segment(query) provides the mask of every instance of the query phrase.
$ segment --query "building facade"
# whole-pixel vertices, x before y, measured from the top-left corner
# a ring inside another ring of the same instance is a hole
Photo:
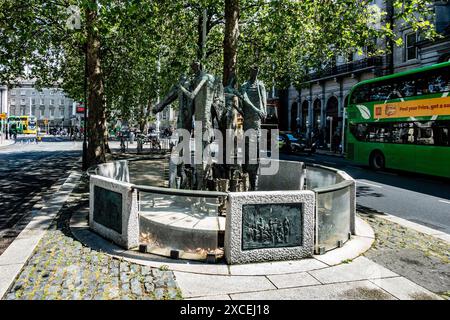
[[[44,88],[40,90],[35,89],[33,81],[21,81],[20,85],[9,89],[7,92],[7,110],[8,116],[35,116],[37,120],[38,126],[44,127],[47,122],[49,127],[68,127],[73,125],[73,120],[76,116],[75,105],[73,99],[67,97],[61,89],[55,88]]]
[[[450,60],[450,4],[446,1],[436,1],[434,6],[436,17],[436,30],[443,36],[435,41],[421,40],[419,34],[410,28],[400,28],[394,31],[403,38],[403,46],[393,46],[389,53],[381,56],[372,56],[353,54],[346,58],[338,57],[333,61],[332,66],[316,72],[310,73],[306,81],[302,83],[300,88],[290,87],[286,94],[287,103],[283,105],[287,118],[284,125],[281,129],[292,131],[299,131],[322,139],[322,145],[329,145],[334,135],[342,137],[344,124],[343,118],[349,92],[354,85],[361,81],[385,75],[404,71],[422,66],[426,66]],[[377,46],[386,47],[388,44],[381,40],[377,40]],[[381,7],[390,2],[374,1],[375,4]]]
[[[1,86],[0,84],[0,113],[4,113],[8,114],[8,99],[7,101],[8,94],[8,90],[7,86]]]

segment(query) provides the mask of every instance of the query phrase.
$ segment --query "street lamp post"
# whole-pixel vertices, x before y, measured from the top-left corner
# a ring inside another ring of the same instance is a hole
[[[342,127],[341,144],[341,153],[344,154],[345,152],[345,135],[346,117],[346,110],[344,107],[342,115]]]
[[[328,116],[327,119],[329,122],[330,120],[330,140],[329,138],[330,146],[330,151],[332,151],[332,125],[333,118],[332,116]]]

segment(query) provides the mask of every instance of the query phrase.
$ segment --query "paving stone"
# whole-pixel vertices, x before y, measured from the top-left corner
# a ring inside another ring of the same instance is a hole
[[[166,285],[166,281],[165,283],[164,279],[160,278],[156,278],[158,279],[155,279],[153,283],[154,283],[155,287],[159,288],[167,286]]]
[[[301,259],[303,260],[291,261],[270,262],[266,263],[247,264],[239,265],[230,265],[230,271],[231,275],[252,275],[250,276],[259,275],[282,274],[288,273],[299,272],[303,272],[323,268],[327,266],[326,264],[315,259]]]
[[[138,296],[138,297],[142,295],[142,290],[140,282],[135,277],[131,282],[131,291],[134,295]]]
[[[156,288],[158,289],[155,289],[154,293],[155,299],[160,300],[164,299],[164,289],[160,288]]]
[[[146,275],[150,274],[151,270],[149,266],[142,266],[141,270],[141,274],[145,276]]]
[[[194,273],[175,272],[175,276],[183,297],[189,297],[226,294],[233,293],[265,290],[276,289],[276,288],[266,277],[260,276],[241,276],[237,277],[231,276],[205,275],[193,274]]]
[[[147,293],[150,293],[154,291],[155,289],[155,285],[153,283],[145,282],[144,286]]]
[[[268,276],[269,280],[278,288],[284,288],[297,287],[314,285],[318,285],[321,283],[315,279],[309,274],[305,272],[300,273],[290,274],[278,275],[274,275]]]
[[[394,277],[396,278],[391,278],[371,280],[372,282],[388,292],[397,298],[403,300],[441,300],[441,298],[433,293],[416,284],[409,280],[403,277]]]
[[[349,263],[345,263],[334,267],[311,271],[309,273],[318,280],[323,283],[334,283],[338,282],[351,281],[389,277],[393,277],[398,275],[387,269],[364,257],[359,257]]]
[[[109,287],[107,291],[107,294],[110,299],[115,299],[119,298],[120,294],[120,290],[119,287],[115,286],[111,286],[113,287]]]
[[[369,281],[365,280],[361,281],[340,283],[294,288],[244,293],[230,294],[232,300],[394,300],[395,298]]]
[[[176,289],[172,288],[168,288],[167,291],[167,298],[172,300],[177,299],[178,299],[178,291]]]

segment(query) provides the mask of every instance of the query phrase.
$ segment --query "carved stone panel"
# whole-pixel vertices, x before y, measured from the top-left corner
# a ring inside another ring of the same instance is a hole
[[[302,246],[302,229],[303,203],[288,203],[284,204],[278,203],[270,204],[247,204],[242,206],[242,250],[269,248],[274,248]]]
[[[228,263],[233,264],[300,259],[311,256],[313,252],[314,226],[315,192],[307,190],[299,191],[230,192],[228,197],[225,233],[225,256]]]
[[[102,188],[98,186],[94,186],[94,209],[93,220],[98,223],[121,234],[122,232],[122,194],[117,192]]]

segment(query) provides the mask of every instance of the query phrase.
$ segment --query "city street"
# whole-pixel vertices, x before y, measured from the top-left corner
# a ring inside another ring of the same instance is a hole
[[[65,177],[81,156],[81,142],[74,142],[62,137],[44,137],[42,142],[35,144],[33,139],[28,136],[19,136],[15,144],[0,149],[0,196],[2,200],[0,204],[0,255],[9,245],[26,225],[29,221],[32,209],[58,180]]]
[[[310,162],[343,170],[353,177],[357,183],[357,204],[359,211],[373,210],[392,215],[450,234],[450,180],[426,176],[421,176],[411,173],[392,171],[376,172],[366,167],[356,166],[344,158],[318,154],[310,155],[289,155],[281,154],[280,159]]]

